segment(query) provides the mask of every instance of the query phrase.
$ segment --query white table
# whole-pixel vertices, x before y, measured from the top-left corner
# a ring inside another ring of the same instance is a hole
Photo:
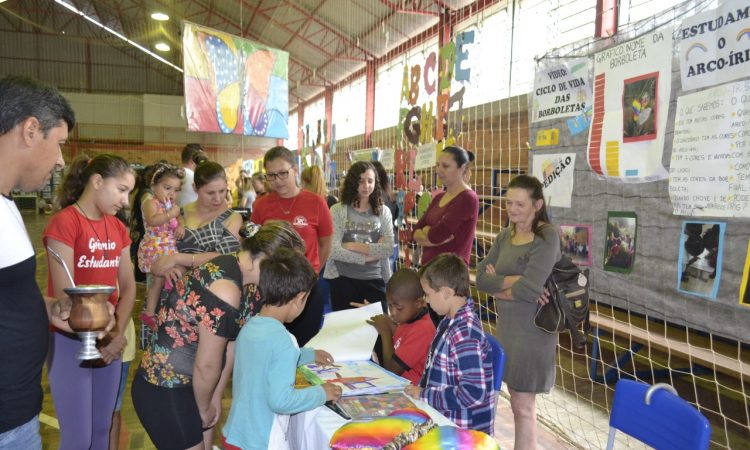
[[[337,429],[344,425],[347,421],[326,407],[322,406],[319,408],[292,416],[290,423],[290,442],[292,450],[315,450],[328,449],[330,440]],[[433,421],[439,426],[452,426],[452,422],[426,403],[412,399],[415,405],[430,415]]]

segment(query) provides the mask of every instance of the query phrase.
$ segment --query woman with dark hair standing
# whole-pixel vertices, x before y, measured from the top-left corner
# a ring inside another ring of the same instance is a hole
[[[300,188],[296,182],[299,171],[295,154],[281,145],[268,150],[264,156],[264,165],[267,180],[272,192],[257,199],[253,209],[251,221],[261,225],[270,219],[289,221],[305,242],[305,255],[319,275],[322,266],[328,258],[333,230],[330,210],[322,197]],[[304,346],[319,330],[323,314],[324,300],[323,293],[318,283],[310,293],[303,313],[286,326],[296,338],[300,346]]]
[[[370,162],[359,161],[353,164],[347,173],[341,188],[341,201],[331,208],[334,232],[331,242],[331,253],[326,266],[324,277],[331,280],[331,307],[335,311],[351,308],[350,302],[362,302],[366,299],[371,302],[381,301],[386,312],[385,285],[391,274],[388,258],[392,253],[393,245],[393,231],[390,210],[384,206],[381,197],[382,193],[375,168]]]
[[[185,229],[184,235],[177,243],[178,252],[159,257],[152,265],[151,272],[156,275],[167,276],[173,281],[179,279],[184,270],[175,269],[175,264],[184,267],[194,267],[210,260],[220,254],[227,254],[240,250],[239,230],[242,225],[242,217],[227,206],[226,197],[228,183],[224,168],[218,163],[202,159],[197,166],[194,175],[194,182],[198,196],[197,200],[184,206],[182,210],[182,223]]]
[[[543,296],[545,281],[549,276],[555,263],[560,259],[560,240],[556,228],[550,224],[543,195],[543,186],[539,180],[529,175],[519,175],[508,184],[506,204],[510,225],[498,234],[487,256],[477,267],[477,289],[495,297],[498,314],[496,333],[506,355],[504,378],[510,392],[515,428],[515,449],[535,449],[537,440],[535,400],[536,393],[548,393],[555,381],[555,352],[558,336],[538,329],[533,323],[538,303],[546,303],[547,299]]]
[[[300,237],[287,222],[269,221],[252,236],[244,240],[239,251],[217,256],[204,264],[193,266],[162,299],[157,315],[157,329],[148,342],[132,385],[133,404],[140,420],[156,447],[162,449],[204,449],[212,447],[213,430],[221,415],[221,398],[233,369],[234,357],[234,342],[245,322],[261,309],[257,298],[248,292],[246,285],[259,283],[261,262],[282,247],[302,252],[304,245]]]
[[[436,172],[446,191],[436,195],[425,213],[414,227],[413,240],[423,247],[421,265],[425,265],[439,254],[449,252],[458,255],[468,264],[474,239],[478,213],[478,197],[467,182],[470,166],[474,159],[473,153],[460,147],[451,146],[445,148],[439,157]]]

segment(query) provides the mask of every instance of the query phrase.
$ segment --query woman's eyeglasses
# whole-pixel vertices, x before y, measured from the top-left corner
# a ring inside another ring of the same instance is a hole
[[[280,180],[284,180],[288,178],[290,171],[291,170],[287,170],[283,171],[280,171],[275,173],[269,172],[266,173],[265,176],[268,181],[273,181],[278,178]]]

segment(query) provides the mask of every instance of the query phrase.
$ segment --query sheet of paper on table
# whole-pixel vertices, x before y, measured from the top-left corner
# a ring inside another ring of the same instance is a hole
[[[374,395],[367,395],[343,397],[339,400],[338,404],[353,420],[369,419],[387,416],[396,410],[416,407],[409,397],[400,392],[393,392]]]
[[[342,397],[350,396],[372,394],[403,390],[404,386],[408,385],[409,381],[388,371],[368,360],[369,361],[338,361],[332,366],[323,367],[312,364],[300,366],[299,369],[310,382],[317,385],[327,382],[336,384],[342,388]]]
[[[319,333],[308,342],[305,347],[324,350],[330,353],[336,361],[364,361],[370,359],[378,334],[376,329],[366,322],[370,317],[384,313],[380,301],[364,307],[332,312],[325,315],[323,326]]]

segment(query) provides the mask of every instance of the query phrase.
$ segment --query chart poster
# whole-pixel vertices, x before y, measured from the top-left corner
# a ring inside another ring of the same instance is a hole
[[[683,96],[678,98],[669,176],[669,193],[675,215],[723,217],[750,217],[750,79],[715,87]]]
[[[436,142],[431,142],[419,146],[417,149],[414,167],[416,170],[420,170],[435,167],[436,163]]]
[[[534,86],[534,94],[532,102],[532,122],[578,116],[582,113],[591,102],[591,87],[589,71],[589,58],[579,58],[567,62],[550,65],[543,64],[546,60],[541,60],[537,69]]]
[[[718,292],[721,276],[722,257],[724,244],[724,233],[726,224],[721,222],[685,221],[683,224],[679,250],[677,287],[678,291],[698,296],[715,299]]]
[[[383,166],[385,170],[391,171],[394,170],[395,162],[395,149],[384,149],[380,151],[379,160]]]
[[[611,211],[608,214],[606,230],[604,264],[604,270],[608,271],[624,273],[630,273],[634,265],[636,253],[637,225],[637,215],[633,212]]]
[[[544,189],[544,196],[548,206],[570,208],[574,182],[574,177],[576,153],[540,154],[533,154],[532,170],[532,174],[542,182]]]
[[[365,150],[360,150],[352,152],[352,163],[362,161],[366,161],[368,162],[373,160],[373,154],[377,154],[377,149],[363,149]]]
[[[667,178],[667,173],[662,164],[662,158],[671,85],[672,37],[672,28],[666,27],[645,34],[629,41],[597,53],[594,58],[593,110],[592,114],[587,155],[589,166],[599,176],[631,183],[649,182]]]
[[[747,252],[740,289],[739,302],[742,306],[750,307],[750,239],[748,242]]]
[[[718,8],[688,17],[678,28],[680,72],[683,91],[706,87],[746,77],[750,74],[750,7],[747,0],[730,0]]]
[[[592,266],[592,255],[591,251],[592,241],[592,226],[584,224],[562,224],[560,228],[562,243],[562,254],[570,257],[575,264],[579,266]]]
[[[184,89],[188,131],[195,131],[258,136],[288,139],[288,53],[217,30],[184,22],[183,33]]]

